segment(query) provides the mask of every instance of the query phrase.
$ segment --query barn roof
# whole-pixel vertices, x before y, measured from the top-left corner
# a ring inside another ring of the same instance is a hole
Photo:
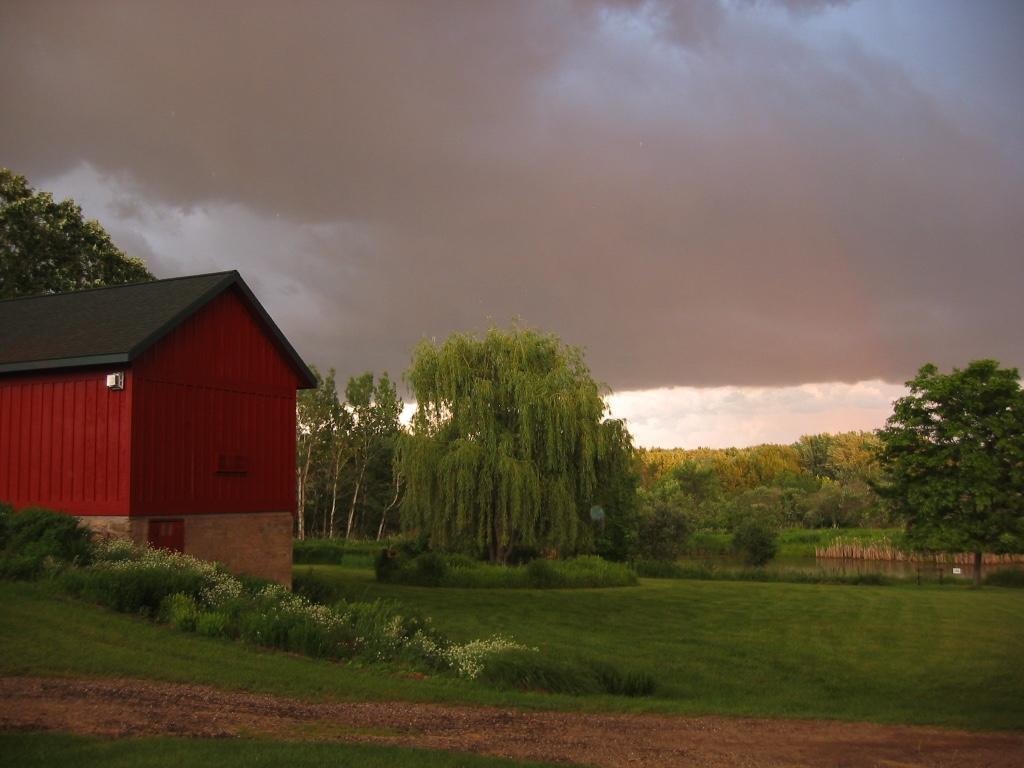
[[[315,377],[236,271],[229,271],[63,293],[19,298],[0,301],[0,373],[62,368],[130,362],[225,290],[235,287],[244,297],[298,374],[303,388],[315,386]]]

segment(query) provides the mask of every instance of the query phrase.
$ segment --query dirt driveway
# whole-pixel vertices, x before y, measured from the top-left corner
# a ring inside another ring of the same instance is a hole
[[[803,720],[529,712],[507,709],[408,703],[312,703],[266,695],[229,692],[208,687],[121,679],[0,678],[0,730],[48,730],[115,737],[161,735],[204,737],[233,737],[259,734],[284,739],[356,741],[451,750],[511,758],[609,766],[693,766],[710,767],[812,766],[889,767],[928,766],[1014,768],[1024,765],[1024,734],[966,732],[933,728]]]

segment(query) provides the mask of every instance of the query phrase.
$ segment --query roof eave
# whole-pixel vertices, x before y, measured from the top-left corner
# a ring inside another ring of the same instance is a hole
[[[96,355],[29,361],[21,361],[13,363],[0,364],[0,374],[86,367],[115,364],[122,364],[130,362],[130,356],[126,353],[114,353],[116,354]]]

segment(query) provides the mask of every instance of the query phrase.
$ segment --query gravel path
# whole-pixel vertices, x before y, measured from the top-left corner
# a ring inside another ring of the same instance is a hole
[[[341,740],[452,750],[511,758],[608,766],[698,766],[707,768],[781,766],[907,767],[924,766],[1019,768],[1024,764],[1024,734],[969,732],[917,726],[892,726],[834,721],[545,712],[401,702],[315,703],[267,695],[230,692],[209,687],[122,679],[0,678],[0,730],[47,730],[116,737],[164,735],[199,737],[234,737],[258,734],[282,739]]]

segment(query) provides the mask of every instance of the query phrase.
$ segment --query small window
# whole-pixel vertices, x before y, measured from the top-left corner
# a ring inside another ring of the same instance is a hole
[[[234,453],[222,453],[218,455],[216,473],[224,475],[245,475],[248,471],[248,459],[245,455]]]

